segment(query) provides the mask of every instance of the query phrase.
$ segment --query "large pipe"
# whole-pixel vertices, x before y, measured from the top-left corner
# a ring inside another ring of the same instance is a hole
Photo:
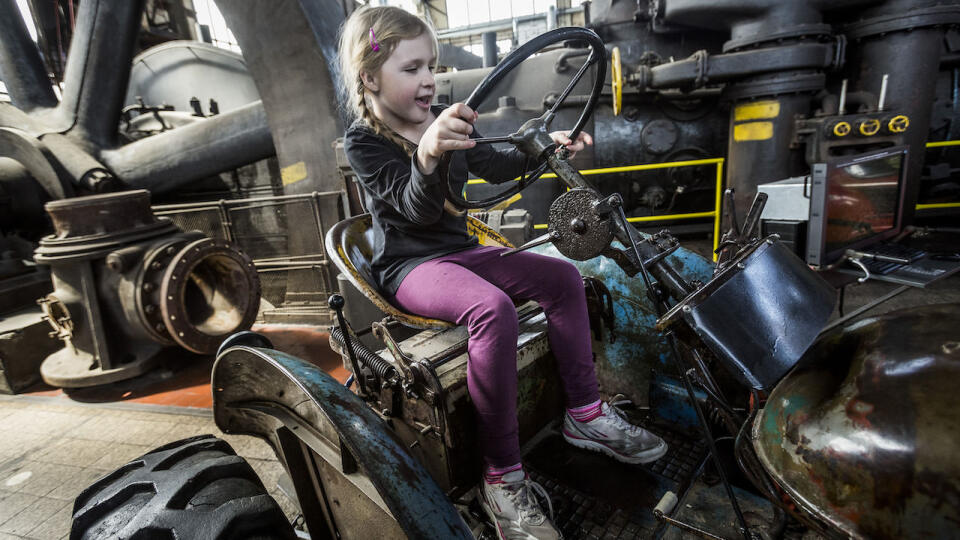
[[[22,110],[27,111],[39,108],[48,108],[57,106],[57,99],[36,45],[31,39],[15,0],[0,0],[0,38],[0,76],[3,80],[13,104]]]
[[[63,98],[59,111],[62,124],[59,129],[71,132],[71,139],[88,141],[89,149],[108,147],[114,144],[128,82],[144,0],[126,0],[117,2],[106,0],[84,0],[80,6],[65,73]]]
[[[903,216],[905,223],[912,223],[920,185],[920,179],[931,116],[931,108],[936,92],[936,77],[939,67],[944,30],[938,27],[931,27],[891,32],[884,35],[882,39],[875,38],[862,40],[859,46],[851,51],[848,63],[859,67],[851,76],[851,87],[861,91],[880,93],[884,75],[889,74],[884,108],[906,114],[910,119],[909,129],[903,134],[910,151],[907,167],[907,178]]]
[[[258,101],[233,111],[128,144],[122,147],[102,152],[100,158],[112,172],[131,187],[148,189],[154,193],[167,192],[194,181],[275,155],[273,142],[262,103]]]
[[[496,32],[486,32],[482,34],[483,52],[483,67],[494,67],[497,63],[497,36]]]

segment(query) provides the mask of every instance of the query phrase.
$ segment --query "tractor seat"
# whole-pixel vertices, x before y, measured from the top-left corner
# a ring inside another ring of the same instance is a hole
[[[372,216],[368,213],[351,217],[337,223],[328,232],[325,239],[326,254],[352,284],[382,311],[404,325],[420,329],[439,329],[455,327],[455,323],[415,315],[400,310],[387,301],[377,288],[372,277],[371,267],[373,234]],[[468,215],[467,220],[468,231],[478,237],[481,245],[513,247],[504,237],[486,225],[483,221]]]

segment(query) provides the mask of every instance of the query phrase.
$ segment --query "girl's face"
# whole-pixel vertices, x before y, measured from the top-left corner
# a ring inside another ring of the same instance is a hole
[[[436,59],[433,50],[433,42],[429,33],[425,32],[418,37],[400,41],[376,75],[364,74],[363,80],[370,93],[374,107],[374,112],[388,125],[398,131],[427,126],[434,119],[430,113],[430,107],[435,91],[435,84],[433,70]]]

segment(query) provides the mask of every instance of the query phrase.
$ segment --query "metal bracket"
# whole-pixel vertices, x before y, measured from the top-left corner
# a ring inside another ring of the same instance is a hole
[[[411,366],[416,362],[404,353],[387,328],[387,319],[376,321],[371,324],[372,331],[375,336],[382,341],[395,360],[403,375],[403,386],[408,395],[412,395],[412,383],[416,380]]]
[[[75,347],[72,343],[74,324],[68,309],[64,303],[58,298],[51,293],[46,296],[41,298],[36,301],[44,314],[42,319],[47,321],[54,330],[48,334],[50,337],[54,337],[61,340],[76,353]]]

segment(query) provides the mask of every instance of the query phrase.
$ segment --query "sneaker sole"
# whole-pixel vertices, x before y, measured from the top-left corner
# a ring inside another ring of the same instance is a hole
[[[579,438],[569,433],[567,429],[562,429],[563,437],[567,442],[576,447],[601,453],[623,463],[632,464],[643,464],[655,461],[662,457],[668,451],[669,447],[665,442],[658,446],[644,451],[637,455],[627,456],[622,454],[602,443],[592,440]]]

